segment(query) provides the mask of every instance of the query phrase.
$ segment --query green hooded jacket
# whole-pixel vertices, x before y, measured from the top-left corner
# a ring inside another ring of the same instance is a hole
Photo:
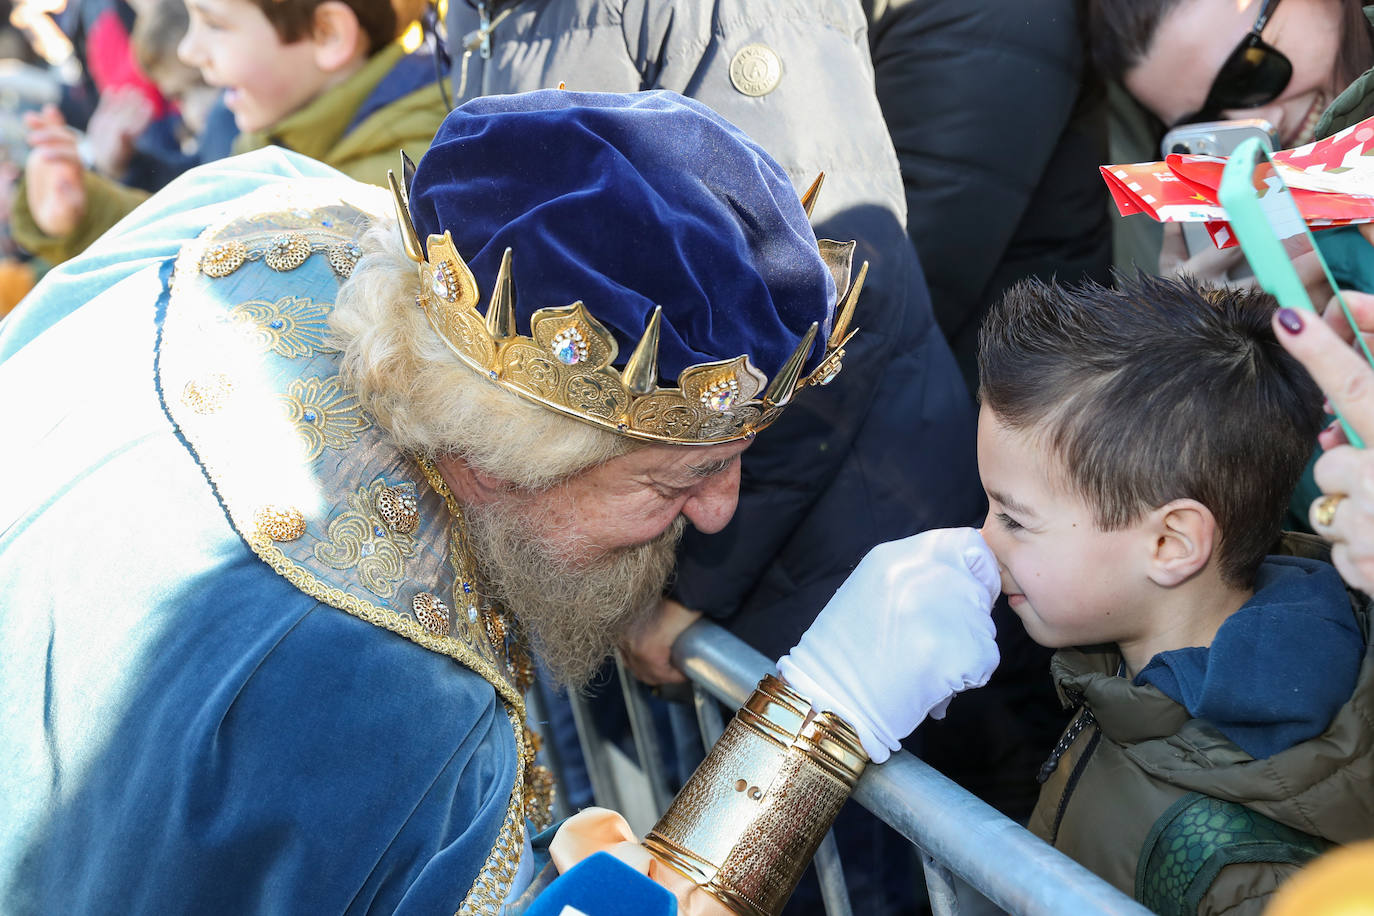
[[[1193,792],[1237,803],[1300,832],[1341,844],[1374,837],[1374,652],[1370,651],[1368,598],[1351,593],[1366,648],[1355,691],[1322,734],[1257,761],[1204,720],[1193,719],[1185,708],[1151,685],[1138,685],[1119,675],[1121,655],[1113,648],[1059,650],[1052,661],[1052,675],[1063,704],[1077,711],[1055,752],[1063,752],[1044,784],[1028,827],[1037,835],[1130,895],[1135,893],[1140,854],[1158,818],[1185,795]],[[1223,867],[1201,900],[1198,914],[1260,914],[1266,899],[1298,866],[1260,861]],[[1291,534],[1286,545],[1291,552],[1311,555],[1312,549],[1294,550]]]

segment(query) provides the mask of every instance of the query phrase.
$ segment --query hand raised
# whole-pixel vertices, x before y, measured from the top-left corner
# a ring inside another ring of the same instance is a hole
[[[91,152],[91,159],[96,171],[117,181],[124,177],[135,149],[138,137],[148,128],[153,118],[153,106],[142,90],[132,86],[124,86],[111,89],[104,93],[90,119],[86,133]]]
[[[49,236],[59,237],[67,235],[76,229],[86,212],[87,201],[83,179],[84,170],[78,151],[76,133],[68,127],[56,107],[49,105],[39,112],[25,114],[26,139],[31,149],[26,162],[26,192],[29,208],[39,229]]]

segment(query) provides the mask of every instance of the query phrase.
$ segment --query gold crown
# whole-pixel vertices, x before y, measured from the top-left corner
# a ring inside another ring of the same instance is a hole
[[[533,312],[529,338],[516,333],[510,248],[505,249],[485,317],[477,311],[479,292],[471,271],[457,251],[449,232],[430,236],[423,250],[410,215],[407,197],[391,171],[387,171],[405,251],[419,265],[420,292],[416,299],[436,332],[465,364],[516,394],[568,416],[637,439],[684,445],[715,444],[753,436],[773,422],[802,387],[827,384],[841,371],[845,345],[857,331],[848,329],[868,268],[866,260],[851,284],[850,274],[855,242],[818,241],[818,249],[840,289],[846,289],[822,362],[808,376],[801,373],[819,328],[814,322],[771,383],[746,356],[690,366],[680,372],[677,388],[658,387],[657,361],[662,307],[657,308],[622,371],[611,366],[619,350],[613,334],[590,314],[581,301]],[[822,173],[801,198],[809,218],[823,177]],[[414,166],[403,153],[403,173],[409,188]]]

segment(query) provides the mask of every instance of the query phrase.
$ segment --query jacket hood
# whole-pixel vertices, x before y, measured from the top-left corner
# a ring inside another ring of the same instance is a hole
[[[1272,557],[1264,563],[1258,573],[1253,596],[1221,625],[1209,647],[1188,647],[1160,653],[1149,662],[1135,679],[1137,684],[1153,684],[1195,718],[1205,719],[1254,758],[1264,758],[1320,734],[1352,693],[1364,651],[1364,639],[1357,624],[1342,580],[1330,564],[1296,557]]]

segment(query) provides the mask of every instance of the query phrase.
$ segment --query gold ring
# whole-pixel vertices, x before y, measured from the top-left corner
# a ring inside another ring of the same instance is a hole
[[[1335,515],[1340,504],[1346,498],[1345,494],[1336,493],[1323,496],[1314,504],[1313,515],[1314,519],[1319,526],[1325,528],[1330,527],[1333,523]]]

